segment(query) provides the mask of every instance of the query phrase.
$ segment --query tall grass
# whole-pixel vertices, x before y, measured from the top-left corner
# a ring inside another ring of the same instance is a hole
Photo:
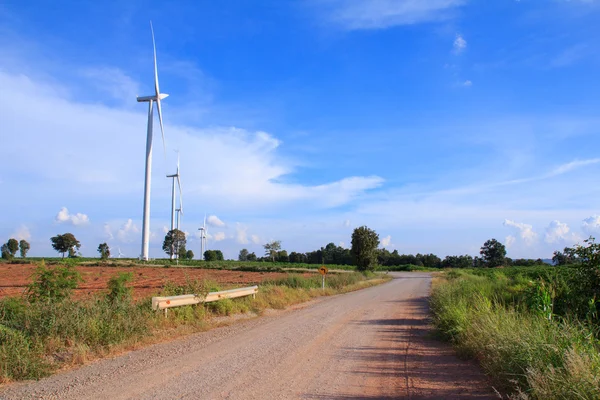
[[[381,278],[354,273],[327,276],[327,289],[323,293],[320,288],[320,279],[306,278],[296,275],[262,284],[256,298],[228,299],[202,305],[181,307],[170,309],[167,317],[151,310],[150,299],[134,303],[126,290],[127,274],[111,279],[111,290],[108,295],[77,301],[68,298],[56,301],[31,303],[25,298],[8,298],[0,300],[0,383],[26,379],[37,379],[48,374],[62,366],[80,364],[88,360],[123,350],[189,333],[203,330],[210,326],[215,317],[250,312],[259,314],[267,308],[280,309],[324,294],[329,295],[357,289],[382,282]],[[214,281],[189,281],[182,285],[167,283],[160,295],[173,295],[210,292],[223,289]]]
[[[514,398],[547,399],[600,399],[600,347],[594,326],[567,318],[548,318],[547,314],[538,312],[535,308],[527,308],[522,300],[528,288],[522,281],[512,279],[498,272],[491,276],[478,276],[463,272],[453,272],[448,278],[436,282],[431,300],[434,322],[443,336],[452,341],[460,352],[479,361],[487,373],[494,379],[497,386]]]

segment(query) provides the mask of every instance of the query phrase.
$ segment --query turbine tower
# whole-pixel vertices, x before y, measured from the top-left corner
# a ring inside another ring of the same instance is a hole
[[[207,235],[206,220],[206,216],[205,214],[203,226],[198,229],[201,231],[200,240],[201,238],[201,254],[200,259],[203,260],[204,258],[204,253],[206,250],[206,241]]]
[[[167,178],[172,178],[172,196],[171,219],[171,231],[175,230],[175,214],[178,210],[182,213],[182,193],[180,177],[179,168],[180,164],[179,159],[179,153],[178,151],[177,166],[177,172],[171,175],[167,175]],[[175,203],[176,199],[175,194],[175,180],[177,180],[177,184],[179,189],[180,205],[179,209],[175,209]],[[179,231],[179,213],[177,216],[177,228]],[[171,254],[171,260],[177,256],[175,254]]]
[[[149,102],[148,115],[146,152],[145,173],[144,198],[142,238],[141,260],[149,260],[150,214],[150,201],[151,179],[152,155],[153,119],[153,107],[155,102],[156,104],[161,130],[163,145],[166,151],[164,136],[164,131],[161,106],[161,101],[169,95],[160,92],[158,79],[156,55],[156,48],[152,23],[150,23],[151,27],[154,55],[154,74],[155,94],[148,96],[137,97],[138,102]]]
[[[120,257],[124,255],[121,251],[120,246],[118,249],[118,258],[122,258]]]

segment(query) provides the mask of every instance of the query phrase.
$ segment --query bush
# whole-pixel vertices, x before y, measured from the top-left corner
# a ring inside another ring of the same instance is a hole
[[[133,274],[130,272],[126,273],[121,273],[116,276],[113,276],[108,282],[108,287],[110,291],[107,296],[108,300],[112,302],[117,302],[131,299],[131,288],[126,287],[126,283],[130,282],[133,278]]]
[[[42,261],[36,270],[33,282],[27,287],[27,296],[30,301],[35,302],[42,302],[59,301],[69,297],[73,289],[75,289],[82,280],[79,273],[70,267],[66,267],[58,266],[50,268],[46,267],[44,262]]]

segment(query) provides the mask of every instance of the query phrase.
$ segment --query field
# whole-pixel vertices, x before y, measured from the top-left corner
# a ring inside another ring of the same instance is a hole
[[[258,272],[234,270],[208,269],[185,267],[167,267],[155,265],[124,267],[102,266],[75,266],[74,267],[81,275],[83,281],[74,292],[74,298],[88,297],[94,294],[107,292],[107,284],[110,278],[124,272],[131,272],[134,276],[133,280],[129,285],[133,290],[133,299],[139,299],[153,295],[162,289],[167,282],[182,285],[188,281],[201,280],[207,280],[214,281],[224,287],[230,287],[257,284],[267,280],[273,280],[286,277],[288,273],[262,271]],[[21,295],[29,284],[36,268],[35,264],[0,264],[0,298]],[[302,275],[309,276],[314,275],[314,272],[306,272]]]

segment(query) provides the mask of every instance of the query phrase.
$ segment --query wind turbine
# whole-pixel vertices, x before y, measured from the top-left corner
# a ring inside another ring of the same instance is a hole
[[[172,178],[172,196],[171,219],[171,231],[175,230],[175,214],[177,211],[177,228],[179,231],[179,212],[183,213],[182,208],[182,193],[180,177],[179,168],[180,164],[179,159],[179,152],[177,151],[178,155],[177,162],[177,172],[171,175],[167,175],[167,178]],[[175,199],[176,201],[175,192],[175,180],[177,180],[177,184],[179,189],[179,196],[180,204],[179,209],[175,209]],[[176,258],[175,254],[171,254],[171,259]]]
[[[204,258],[204,253],[206,249],[207,227],[206,229],[206,216],[205,214],[203,226],[198,229],[201,231],[200,240],[201,238],[201,255],[200,259],[203,260]]]
[[[161,100],[165,99],[169,95],[164,93],[160,93],[159,86],[157,68],[155,39],[152,23],[150,23],[151,27],[154,55],[154,72],[155,94],[148,96],[137,97],[138,102],[149,102],[148,115],[146,152],[145,173],[144,198],[143,220],[142,239],[141,260],[149,260],[150,216],[150,200],[151,178],[152,156],[153,120],[153,105],[156,104],[161,130],[163,145],[166,151],[161,105]]]
[[[125,255],[121,252],[120,247],[118,249],[118,258],[121,258],[121,256]]]

